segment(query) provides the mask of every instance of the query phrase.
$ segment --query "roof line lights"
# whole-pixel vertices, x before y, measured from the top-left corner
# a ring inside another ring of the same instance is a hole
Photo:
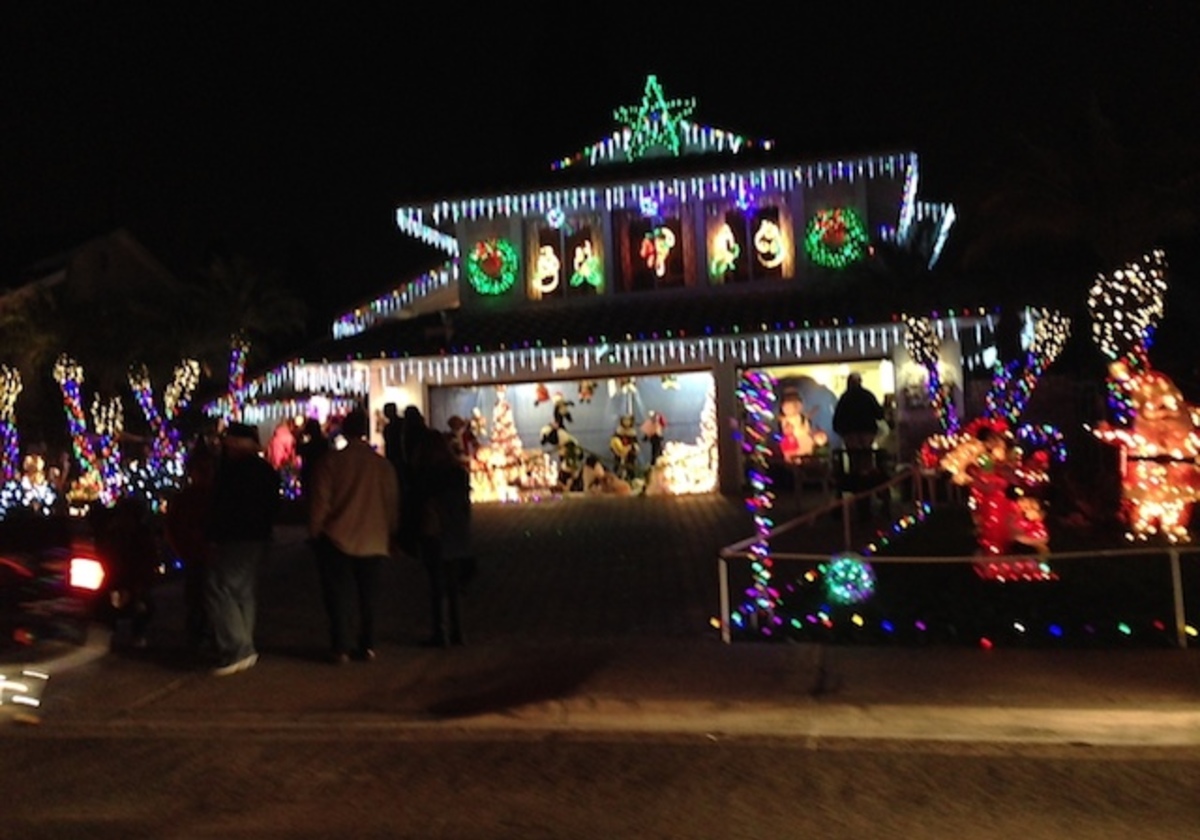
[[[658,178],[613,184],[605,187],[576,187],[438,201],[427,205],[399,207],[396,212],[397,224],[401,231],[455,257],[461,255],[457,238],[438,227],[466,220],[495,219],[517,216],[540,216],[555,208],[565,211],[610,211],[636,206],[643,196],[649,195],[661,201],[666,197],[682,202],[727,196],[736,198],[738,194],[753,188],[786,191],[801,185],[810,187],[816,184],[879,178],[894,178],[916,170],[917,153],[905,152],[854,159],[707,173],[686,178]]]

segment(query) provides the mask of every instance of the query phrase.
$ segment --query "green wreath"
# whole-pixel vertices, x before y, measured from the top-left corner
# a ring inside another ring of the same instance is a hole
[[[826,268],[839,270],[865,257],[869,243],[866,228],[858,214],[849,207],[818,211],[808,224],[805,241],[805,250],[811,260],[816,264]]]
[[[469,281],[474,289],[481,294],[494,296],[503,294],[510,290],[516,282],[519,258],[516,249],[507,240],[499,238],[478,241],[467,258],[467,272]]]

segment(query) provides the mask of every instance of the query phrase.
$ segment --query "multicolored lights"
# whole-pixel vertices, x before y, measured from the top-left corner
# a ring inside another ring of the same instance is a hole
[[[0,364],[0,478],[5,482],[11,482],[20,472],[20,449],[19,436],[15,416],[16,401],[23,388],[21,377],[18,369]]]
[[[745,415],[741,436],[741,448],[744,456],[749,494],[746,499],[746,506],[752,512],[757,541],[750,546],[752,572],[754,579],[753,601],[756,609],[755,619],[764,633],[770,635],[772,626],[780,622],[775,612],[780,596],[772,583],[773,563],[769,554],[769,536],[774,524],[770,516],[773,503],[772,481],[768,469],[768,460],[773,450],[775,390],[776,382],[770,374],[761,370],[747,370],[742,374],[737,393]]]
[[[1181,391],[1169,377],[1153,369],[1148,350],[1158,322],[1164,312],[1166,256],[1156,251],[1100,280],[1092,288],[1088,303],[1093,322],[1093,339],[1110,360],[1108,378],[1114,421],[1103,421],[1092,430],[1097,438],[1120,449],[1124,511],[1128,525],[1127,538],[1141,542],[1163,537],[1172,544],[1191,540],[1188,526],[1193,505],[1200,497],[1200,408],[1187,403]]]

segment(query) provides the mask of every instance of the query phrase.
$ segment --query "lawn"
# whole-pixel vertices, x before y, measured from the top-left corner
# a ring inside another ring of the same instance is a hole
[[[873,551],[863,551],[874,575],[873,593],[856,603],[840,604],[832,598],[827,582],[830,565],[774,557],[772,584],[780,595],[773,621],[756,621],[773,629],[765,635],[752,616],[732,626],[734,639],[812,641],[837,644],[1017,646],[1022,647],[1171,647],[1177,643],[1171,568],[1165,542],[1153,555],[1104,555],[1105,551],[1127,552],[1136,547],[1124,539],[1121,528],[1085,528],[1069,521],[1051,523],[1051,546],[1054,553],[1084,552],[1082,557],[1050,558],[1051,580],[1004,582],[983,579],[972,562],[888,562],[888,558],[929,558],[974,555],[974,529],[966,506],[943,504],[931,510],[920,522],[892,536]],[[1193,601],[1186,616],[1187,624],[1200,625],[1200,554],[1183,553],[1180,562],[1184,595]],[[747,593],[754,585],[747,564],[731,564],[732,592]],[[797,549],[772,546],[780,553]]]

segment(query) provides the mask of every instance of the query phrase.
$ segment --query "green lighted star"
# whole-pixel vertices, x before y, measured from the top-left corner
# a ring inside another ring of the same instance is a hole
[[[650,150],[659,146],[666,148],[675,156],[680,155],[682,138],[681,122],[692,113],[696,105],[696,98],[666,100],[662,88],[655,75],[648,75],[641,106],[623,106],[614,110],[614,118],[632,132],[628,148],[629,159],[641,158]]]

